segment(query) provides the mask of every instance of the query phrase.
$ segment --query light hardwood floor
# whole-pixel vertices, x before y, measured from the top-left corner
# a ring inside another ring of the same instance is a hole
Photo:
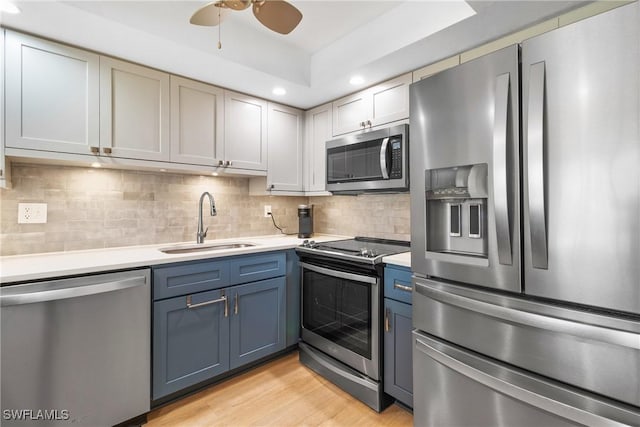
[[[366,426],[412,426],[412,414],[404,409],[394,404],[379,414],[299,363],[297,351],[191,396],[154,411],[149,414],[147,427],[172,426]]]

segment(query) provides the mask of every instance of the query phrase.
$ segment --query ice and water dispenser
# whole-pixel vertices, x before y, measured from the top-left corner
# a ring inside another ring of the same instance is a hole
[[[488,249],[487,224],[487,163],[426,170],[425,177],[427,247],[427,251],[439,253],[470,256],[486,258]]]

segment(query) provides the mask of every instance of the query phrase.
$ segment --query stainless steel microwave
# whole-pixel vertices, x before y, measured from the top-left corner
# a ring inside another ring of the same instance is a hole
[[[339,194],[356,194],[366,192],[401,192],[409,190],[409,146],[408,142],[409,126],[405,124],[347,136],[326,142],[327,191]]]

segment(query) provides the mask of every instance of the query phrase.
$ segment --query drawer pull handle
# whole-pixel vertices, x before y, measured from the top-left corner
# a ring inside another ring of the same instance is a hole
[[[394,289],[396,289],[408,292],[412,292],[412,287],[410,286],[403,285],[395,281],[394,282]]]
[[[214,300],[207,301],[200,303],[192,304],[192,297],[193,296],[189,295],[186,298],[187,309],[192,309],[201,307],[218,303],[223,302],[225,302],[225,318],[226,316],[226,305],[227,297],[223,295],[222,297]]]

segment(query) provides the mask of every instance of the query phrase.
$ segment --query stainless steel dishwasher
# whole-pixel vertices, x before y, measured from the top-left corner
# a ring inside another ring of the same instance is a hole
[[[14,285],[6,284],[0,289],[1,346],[0,350],[1,368],[0,372],[1,384],[0,405],[2,409],[0,424],[4,426],[112,426],[148,412],[150,403],[150,273],[148,269],[128,271]]]

